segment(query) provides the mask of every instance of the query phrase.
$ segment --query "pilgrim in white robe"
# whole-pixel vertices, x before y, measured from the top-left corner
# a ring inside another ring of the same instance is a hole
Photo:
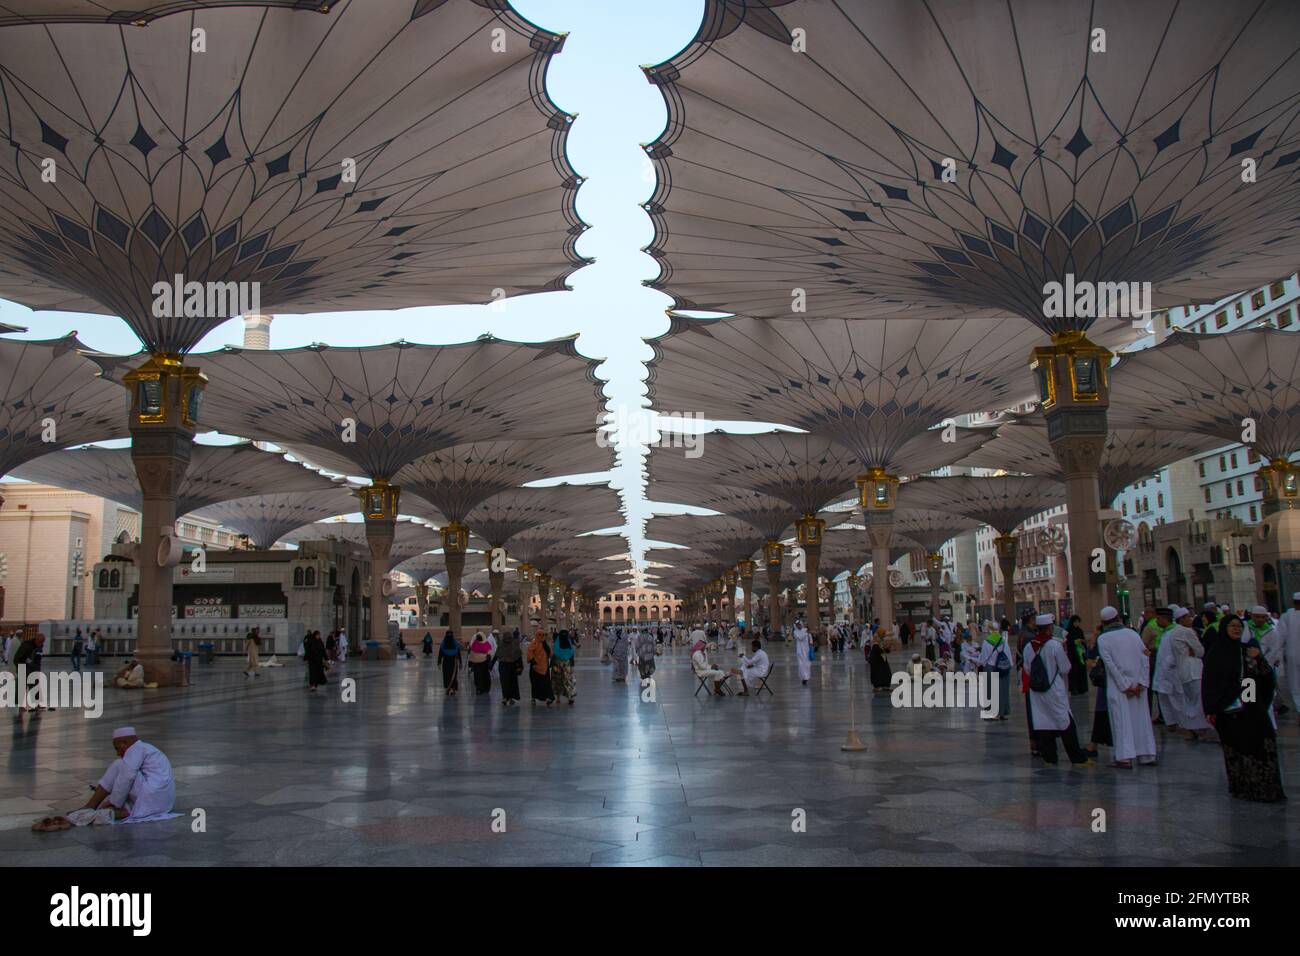
[[[348,651],[348,639],[345,630],[340,630],[338,636],[336,658],[338,663],[346,662]]]
[[[1289,687],[1293,707],[1300,711],[1300,609],[1292,608],[1282,614],[1276,629],[1281,632],[1283,649],[1283,661],[1286,680],[1285,684]],[[1284,682],[1278,678],[1279,691],[1283,686]]]
[[[809,656],[810,644],[810,634],[806,627],[798,624],[794,630],[795,654],[798,671],[801,681],[806,682],[811,678],[811,668]]]
[[[1155,651],[1156,663],[1152,680],[1152,689],[1159,697],[1159,712],[1168,727],[1180,727],[1184,709],[1181,683],[1177,678],[1175,658],[1166,644],[1173,630],[1164,633],[1160,640],[1159,648]]]
[[[1182,689],[1178,704],[1180,708],[1178,724],[1184,730],[1196,731],[1209,730],[1210,726],[1204,715],[1201,694],[1201,685],[1204,651],[1199,637],[1193,629],[1185,626],[1178,626],[1166,635],[1162,643],[1162,655],[1166,646],[1173,662],[1175,679]]]
[[[142,819],[170,813],[175,801],[175,782],[170,762],[159,749],[138,739],[117,759],[108,768],[97,784],[109,793],[105,800],[113,806],[127,809],[129,817]]]
[[[742,680],[748,685],[752,686],[757,683],[758,679],[766,676],[770,670],[770,661],[766,652],[760,648],[752,657],[742,656],[740,669]]]
[[[1123,627],[1102,632],[1098,640],[1098,651],[1106,669],[1108,714],[1111,725],[1116,761],[1126,761],[1138,757],[1154,761],[1156,750],[1152,720],[1145,693],[1127,697],[1123,691],[1135,687],[1145,688],[1150,678],[1149,664],[1141,638],[1135,630]]]
[[[1069,727],[1072,715],[1070,710],[1068,681],[1069,661],[1064,648],[1060,641],[1049,639],[1042,646],[1043,661],[1052,684],[1046,692],[1029,691],[1029,702],[1035,731],[1064,731]],[[1037,655],[1032,642],[1025,644],[1023,655],[1025,671],[1031,672],[1034,659]]]

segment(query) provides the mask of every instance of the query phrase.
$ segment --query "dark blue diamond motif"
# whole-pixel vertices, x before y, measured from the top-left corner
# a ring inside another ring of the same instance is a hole
[[[1180,135],[1180,120],[1176,120],[1171,126],[1158,136],[1154,140],[1158,152],[1179,141]]]
[[[1064,147],[1077,159],[1092,145],[1091,141],[1087,138],[1080,125],[1070,142]]]
[[[1072,243],[1076,240],[1079,235],[1089,224],[1089,219],[1074,203],[1070,207],[1057,223],[1057,227],[1064,236]]]
[[[160,248],[172,232],[170,225],[156,208],[151,208],[139,225],[140,229],[156,246]]]
[[[158,145],[138,123],[135,133],[129,142],[133,146],[145,157]]]
[[[220,139],[213,144],[204,151],[210,161],[214,166],[231,156],[223,135]]]
[[[1000,144],[995,141],[995,149],[993,153],[992,160],[995,164],[1002,166],[1009,171],[1017,156],[1009,151]]]
[[[39,120],[42,142],[64,153],[68,139],[49,127],[43,120]]]

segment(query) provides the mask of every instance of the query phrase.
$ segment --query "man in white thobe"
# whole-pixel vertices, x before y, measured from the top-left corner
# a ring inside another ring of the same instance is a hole
[[[801,617],[796,622],[794,628],[795,656],[799,675],[803,684],[806,685],[811,676],[810,657],[809,658],[811,636]]]
[[[1097,647],[1106,671],[1108,715],[1111,725],[1115,754],[1114,766],[1131,769],[1133,757],[1138,757],[1142,764],[1156,763],[1156,749],[1151,714],[1146,695],[1151,670],[1143,640],[1135,630],[1120,625],[1118,612],[1114,607],[1108,606],[1102,609],[1100,617],[1105,628],[1098,639]]]
[[[1023,648],[1023,665],[1032,678],[1034,660],[1041,655],[1049,683],[1047,690],[1036,691],[1031,684],[1029,698],[1033,729],[1039,753],[1046,764],[1053,766],[1057,763],[1056,739],[1060,737],[1073,767],[1088,767],[1093,763],[1078,743],[1077,733],[1070,709],[1068,679],[1070,664],[1063,644],[1053,637],[1054,614],[1044,613],[1034,619],[1036,634]]]
[[[751,645],[752,654],[748,656],[741,655],[741,666],[731,672],[739,675],[742,686],[739,696],[748,696],[748,688],[750,683],[766,677],[770,670],[770,661],[759,640],[755,639]]]
[[[340,629],[337,640],[336,658],[336,662],[341,663],[346,662],[349,647],[348,642],[348,637],[345,629]]]
[[[1295,592],[1292,597],[1293,606],[1281,615],[1277,628],[1282,637],[1284,667],[1293,707],[1300,713],[1300,592]],[[1279,689],[1284,685],[1280,678],[1278,683]]]
[[[1265,606],[1257,605],[1250,608],[1250,617],[1247,625],[1248,635],[1258,640],[1265,660],[1274,671],[1276,679],[1275,683],[1280,689],[1284,684],[1284,636]],[[1285,696],[1279,696],[1275,690],[1274,707],[1278,713],[1285,713],[1288,708],[1285,702]]]
[[[1157,609],[1158,633],[1149,650],[1155,661],[1152,676],[1151,687],[1157,697],[1160,717],[1168,729],[1176,730],[1180,727],[1183,713],[1181,683],[1178,679],[1174,656],[1164,644],[1176,628],[1177,614],[1183,609],[1175,605],[1167,608],[1163,607]]]
[[[157,748],[140,740],[131,726],[117,728],[113,734],[113,745],[118,756],[97,783],[93,794],[83,809],[109,809],[118,820],[130,817],[141,820],[171,813],[175,800],[175,782],[171,766],[165,755]]]
[[[1180,710],[1178,725],[1184,733],[1191,737],[1199,738],[1211,728],[1205,717],[1201,694],[1201,686],[1204,650],[1200,638],[1192,627],[1193,614],[1189,608],[1174,607],[1173,611],[1176,627],[1167,634],[1161,646],[1161,654],[1169,653],[1174,671],[1174,679],[1182,689],[1177,698],[1177,705]],[[1162,655],[1158,668],[1165,663]]]

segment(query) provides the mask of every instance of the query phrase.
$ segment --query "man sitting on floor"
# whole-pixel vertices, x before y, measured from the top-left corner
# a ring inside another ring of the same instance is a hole
[[[739,675],[741,681],[742,689],[739,696],[748,696],[749,682],[758,680],[766,677],[770,670],[770,662],[767,654],[761,647],[761,642],[756,639],[752,641],[752,656],[741,656],[741,668],[733,669],[731,673]]]
[[[138,660],[132,659],[118,671],[114,677],[113,682],[117,687],[131,689],[145,688],[144,667]]]
[[[132,823],[170,816],[175,800],[175,782],[170,762],[159,749],[139,739],[132,726],[116,728],[113,733],[113,747],[118,755],[95,786],[93,794],[83,807],[64,816],[45,818],[33,825],[33,829],[45,831],[63,830],[75,826],[112,823],[130,818]]]

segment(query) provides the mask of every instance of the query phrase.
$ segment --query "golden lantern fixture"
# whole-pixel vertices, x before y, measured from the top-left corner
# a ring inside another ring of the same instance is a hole
[[[199,422],[204,387],[208,379],[198,369],[183,366],[180,356],[170,353],[155,353],[140,366],[124,375],[123,380],[129,391],[131,422],[138,425],[168,425],[195,428]],[[172,412],[179,408],[179,420],[174,419]]]
[[[1264,483],[1263,491],[1265,499],[1282,507],[1289,509],[1295,506],[1295,502],[1300,493],[1300,467],[1283,457],[1278,457],[1261,466],[1258,473]]]
[[[524,562],[519,565],[517,572],[520,582],[527,584],[533,582],[534,578],[534,568],[531,564]]]
[[[757,566],[755,562],[751,560],[745,560],[738,563],[736,567],[736,574],[742,581],[746,579],[752,579],[756,572]]]
[[[772,567],[777,567],[781,565],[783,558],[783,548],[781,544],[778,540],[767,540],[763,546],[764,560],[766,565]]]
[[[452,521],[440,530],[444,553],[450,554],[464,554],[468,548],[469,540],[469,529],[464,525],[456,521]]]
[[[883,468],[873,467],[855,480],[859,494],[859,503],[865,512],[881,510],[892,510],[895,506],[899,482],[898,477],[888,474]]]
[[[806,513],[796,522],[797,539],[800,546],[805,547],[819,547],[822,543],[826,522],[810,513]]]
[[[1060,404],[1081,404],[1102,402],[1108,391],[1107,371],[1114,354],[1089,340],[1082,331],[1068,331],[1053,334],[1052,345],[1035,348],[1029,365],[1037,386],[1039,401],[1045,410]],[[1068,391],[1063,387],[1067,382]]]
[[[391,485],[386,479],[376,479],[371,486],[360,489],[357,493],[361,503],[361,511],[364,517],[370,519],[396,519],[400,497],[400,487]]]

